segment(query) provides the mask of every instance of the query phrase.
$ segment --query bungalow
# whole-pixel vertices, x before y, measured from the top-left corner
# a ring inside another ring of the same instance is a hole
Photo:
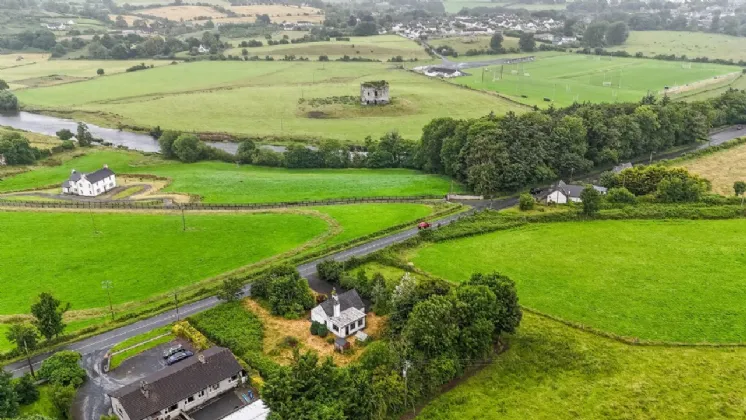
[[[62,192],[65,194],[70,194],[82,196],[94,197],[104,193],[116,187],[117,185],[115,173],[105,164],[103,168],[88,174],[80,173],[73,169],[70,178],[62,184]]]
[[[548,204],[552,203],[565,204],[569,201],[572,202],[582,202],[581,194],[585,186],[573,184],[567,184],[560,180],[558,183],[543,193],[537,198],[540,200],[544,200]],[[593,188],[600,192],[602,194],[606,194],[607,190],[606,188],[599,186],[593,185]]]
[[[366,324],[366,316],[365,307],[357,291],[354,289],[338,295],[333,290],[331,298],[317,306],[311,311],[311,320],[326,325],[329,331],[338,337],[343,339],[365,328]]]
[[[220,347],[213,347],[204,351],[196,357],[189,358],[155,373],[141,380],[121,388],[109,394],[114,412],[120,420],[160,420],[175,419],[204,405],[231,391],[245,382],[247,376],[229,349]]]

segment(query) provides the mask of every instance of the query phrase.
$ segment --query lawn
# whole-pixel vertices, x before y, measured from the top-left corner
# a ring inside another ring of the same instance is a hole
[[[254,214],[186,215],[187,230],[183,232],[181,215],[161,215],[94,213],[42,213],[0,212],[0,243],[7,245],[0,248],[0,260],[7,263],[0,273],[0,283],[5,288],[0,297],[0,314],[27,313],[37,293],[48,291],[64,302],[70,302],[75,310],[106,306],[108,296],[101,286],[103,279],[113,282],[112,300],[114,304],[138,300],[163,293],[293,249],[324,233],[330,227],[319,218],[300,214]]]
[[[110,351],[113,355],[110,364],[110,370],[117,368],[124,361],[136,355],[170,341],[175,338],[171,334],[171,326],[168,325],[127,339],[112,347]]]
[[[451,60],[457,61],[461,61],[463,57],[460,57],[463,55],[469,50],[473,49],[478,50],[490,50],[490,46],[491,36],[459,36],[461,37],[456,37],[437,39],[433,39],[429,41],[431,45],[435,47],[444,46],[448,46],[454,49],[460,56],[456,58],[451,58]],[[518,38],[506,37],[505,36],[502,44],[503,48],[518,48]],[[503,55],[496,55],[492,57],[492,59],[503,58]]]
[[[97,123],[115,127],[120,123],[202,132],[222,132],[260,136],[331,138],[359,144],[369,135],[375,138],[395,129],[405,138],[416,139],[420,137],[422,127],[436,117],[468,118],[522,109],[509,102],[489,94],[462,89],[456,86],[396,68],[388,63],[296,62],[211,62],[203,61],[165,66],[144,71],[108,76],[82,82],[18,91],[19,100],[25,107],[70,110],[91,113],[83,119],[93,118]],[[360,82],[384,79],[389,82],[392,101],[389,105],[368,107],[357,104],[310,105],[308,99],[359,95]],[[311,45],[297,45],[292,48],[316,48]]]
[[[685,161],[678,165],[711,181],[713,192],[724,195],[734,195],[733,185],[735,181],[746,181],[746,165],[743,164],[746,159],[746,144],[734,147],[690,160]]]
[[[474,272],[498,271],[516,280],[520,304],[561,318],[620,335],[655,341],[690,342],[746,342],[746,279],[743,275],[746,219],[714,221],[608,221],[538,224],[512,230],[427,245],[412,251],[408,258],[418,267],[434,275],[458,282],[465,280]]]
[[[623,45],[611,48],[609,50],[624,50],[632,54],[640,51],[645,55],[667,54],[666,55],[674,54],[678,56],[685,55],[690,58],[702,57],[717,58],[726,60],[731,59],[735,61],[746,60],[746,47],[741,37],[701,32],[671,31],[631,31],[628,39]]]
[[[40,385],[38,388],[40,394],[38,400],[31,404],[19,407],[19,411],[21,416],[41,415],[53,419],[63,418],[59,411],[55,406],[52,400],[51,386],[47,384],[45,385]]]
[[[362,57],[384,61],[400,55],[406,60],[414,59],[427,60],[431,58],[421,46],[410,40],[396,35],[384,35],[371,37],[351,37],[349,41],[337,41],[333,39],[327,42],[320,42],[293,44],[277,45],[272,46],[266,45],[266,40],[261,40],[265,45],[261,47],[247,48],[250,56],[257,55],[262,58],[269,55],[278,59],[291,54],[300,57],[306,57],[316,61],[320,55],[327,55],[331,60],[347,55],[351,57]],[[243,49],[239,47],[226,51],[226,54],[240,55]],[[232,41],[237,47],[238,42]]]
[[[432,401],[418,417],[424,420],[569,419],[685,419],[743,418],[743,390],[746,385],[746,349],[633,347],[595,336],[527,313],[518,332],[510,340],[510,349],[477,374]]]
[[[107,164],[118,174],[152,174],[170,178],[174,181],[166,188],[166,192],[178,192],[200,195],[205,203],[245,203],[298,201],[353,197],[431,195],[445,194],[449,189],[449,181],[445,178],[410,170],[398,169],[371,170],[367,169],[328,169],[300,170],[260,167],[248,165],[240,166],[219,162],[203,162],[188,164],[162,160],[156,157],[147,157],[137,153],[108,150],[89,151],[85,156],[69,160],[58,166],[40,168],[0,180],[0,192],[16,191],[63,183],[68,178],[72,169],[87,172],[95,170]]]
[[[637,102],[648,93],[661,94],[666,87],[686,89],[693,88],[692,83],[699,82],[696,86],[700,89],[711,83],[715,85],[722,83],[722,76],[741,73],[741,67],[711,64],[674,62],[646,59],[607,57],[573,54],[557,54],[553,55],[537,55],[536,61],[520,64],[491,66],[481,69],[471,69],[469,76],[452,79],[453,83],[465,85],[473,88],[499,92],[523,103],[545,107],[551,105],[566,106],[576,102]]]

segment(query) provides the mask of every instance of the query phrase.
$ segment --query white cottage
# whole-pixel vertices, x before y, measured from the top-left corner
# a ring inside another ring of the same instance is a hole
[[[345,338],[365,328],[366,324],[366,318],[365,307],[357,291],[353,289],[339,295],[333,292],[332,297],[314,308],[311,313],[311,320],[323,324],[335,335],[340,338]]]
[[[560,180],[556,185],[549,189],[544,195],[547,204],[554,203],[561,204],[565,204],[569,202],[582,202],[581,194],[585,187],[582,185],[567,184]],[[606,188],[599,186],[593,185],[593,188],[600,192],[602,194],[606,194],[607,190]]]
[[[109,394],[114,412],[120,420],[166,420],[175,419],[194,411],[211,403],[221,396],[233,390],[245,382],[246,374],[228,348],[213,347],[206,350],[196,357],[192,357],[165,368],[141,380],[119,389]],[[188,416],[180,418],[192,418]]]
[[[69,194],[83,196],[94,197],[109,191],[117,186],[115,173],[106,164],[103,168],[88,174],[81,173],[73,169],[70,178],[62,184],[62,193]]]

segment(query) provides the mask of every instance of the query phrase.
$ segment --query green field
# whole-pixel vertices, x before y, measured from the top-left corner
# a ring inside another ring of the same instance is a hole
[[[463,1],[453,0],[448,0],[443,2],[447,13],[457,13],[464,8],[472,8],[483,7],[494,8],[499,7],[517,9],[526,9],[531,11],[540,10],[564,10],[567,6],[564,4],[527,4],[507,1],[505,0],[499,2],[491,1],[467,0]]]
[[[165,161],[155,157],[146,157],[137,153],[108,150],[88,151],[85,156],[69,160],[60,166],[38,168],[0,181],[0,192],[25,190],[62,183],[69,175],[72,169],[84,172],[94,171],[107,163],[117,174],[151,174],[170,178],[174,181],[165,191],[200,195],[207,203],[244,203],[316,200],[351,197],[431,195],[442,195],[449,191],[450,183],[445,178],[410,170],[398,169],[373,170],[367,169],[328,169],[300,170],[260,167],[248,165],[240,166],[219,162],[201,162],[193,164],[184,164],[173,161]]]
[[[382,35],[373,37],[351,37],[349,41],[336,41],[278,45],[271,46],[266,45],[266,40],[261,40],[265,43],[263,47],[247,48],[250,56],[257,55],[263,58],[268,55],[280,59],[287,55],[295,55],[299,57],[306,57],[312,60],[317,60],[320,55],[326,55],[332,60],[346,55],[352,57],[363,57],[385,61],[397,56],[402,56],[405,60],[414,59],[423,60],[431,59],[423,47],[408,39],[395,35]],[[242,47],[227,50],[224,54],[242,55]],[[241,41],[230,40],[235,46]]]
[[[731,59],[735,61],[746,60],[746,44],[741,37],[700,32],[672,31],[631,31],[628,40],[622,45],[608,49],[613,50],[624,50],[632,54],[641,51],[644,55],[673,54],[678,56],[685,55],[690,58],[702,57],[717,58],[726,60]]]
[[[491,36],[476,36],[472,37],[454,37],[438,39],[432,39],[428,41],[433,47],[448,46],[454,49],[460,56],[456,58],[452,58],[452,60],[461,61],[465,57],[462,57],[467,51],[472,49],[479,50],[490,50],[490,44]],[[518,38],[504,37],[502,45],[505,49],[514,48],[518,48]],[[486,59],[503,58],[503,55],[496,55]]]
[[[681,86],[695,82],[707,80],[718,82],[713,77],[742,72],[740,67],[709,64],[672,62],[644,59],[592,56],[576,54],[543,55],[539,54],[534,62],[466,70],[472,75],[453,79],[453,83],[462,84],[473,88],[499,92],[516,100],[531,105],[548,106],[551,102],[556,106],[566,106],[576,102],[637,102],[648,93],[659,94],[663,92],[665,87]],[[692,68],[684,68],[690,64]],[[545,102],[544,98],[552,99]]]
[[[169,342],[175,338],[170,334],[172,326],[168,325],[136,336],[125,340],[119,343],[110,349],[110,353],[117,353],[112,355],[109,367],[110,370],[116,369],[126,360],[148,350]]]
[[[705,419],[744,418],[743,390],[746,385],[746,353],[744,349],[637,347],[622,344],[586,333],[526,313],[517,334],[509,338],[510,348],[479,373],[433,400],[417,418],[425,420],[444,420],[603,419]]]
[[[437,276],[456,281],[464,281],[474,272],[498,271],[515,279],[522,305],[568,320],[620,335],[655,341],[694,342],[746,342],[746,279],[744,275],[746,238],[743,234],[746,220],[724,220],[720,221],[608,221],[538,224],[517,229],[428,245],[414,250],[408,258],[418,267]]]
[[[187,131],[240,133],[261,136],[302,136],[314,138],[334,138],[348,142],[361,143],[368,134],[376,138],[389,131],[397,130],[406,138],[419,138],[422,127],[434,118],[448,115],[455,118],[478,117],[493,111],[498,114],[518,109],[515,105],[494,96],[467,90],[396,68],[386,63],[294,62],[200,62],[166,66],[149,70],[103,77],[87,81],[19,91],[18,98],[25,107],[80,111],[85,121],[113,126],[122,123]],[[298,100],[342,96],[359,96],[360,82],[384,79],[389,81],[392,103],[386,106],[366,107],[356,103],[313,106]]]
[[[0,260],[7,264],[0,274],[0,283],[4,285],[4,291],[0,296],[0,314],[27,313],[34,297],[43,291],[48,291],[77,310],[105,306],[107,302],[106,291],[100,286],[103,279],[113,282],[112,300],[116,304],[132,301],[166,292],[272,256],[293,249],[325,232],[329,228],[325,222],[313,216],[294,214],[264,214],[186,215],[187,230],[183,232],[181,215],[169,215],[0,212],[0,243],[6,244],[0,250]]]

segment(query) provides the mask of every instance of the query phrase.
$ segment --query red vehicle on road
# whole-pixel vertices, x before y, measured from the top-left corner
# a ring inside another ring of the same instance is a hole
[[[422,222],[418,224],[418,229],[420,230],[427,229],[431,227],[431,224],[427,222]]]

